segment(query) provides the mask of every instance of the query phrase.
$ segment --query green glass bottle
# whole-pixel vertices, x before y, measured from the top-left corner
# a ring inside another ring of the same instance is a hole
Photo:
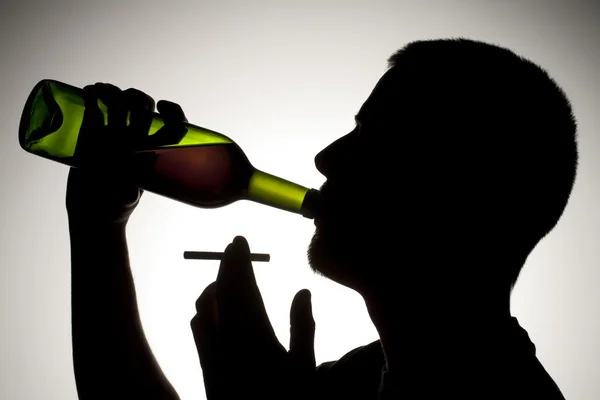
[[[233,140],[217,132],[187,123],[181,123],[182,133],[173,141],[164,143],[148,140],[141,140],[126,149],[137,183],[146,190],[196,207],[209,208],[221,207],[245,199],[312,218],[319,207],[319,192],[288,181],[254,168],[242,150]],[[34,87],[27,100],[21,118],[19,130],[19,141],[22,148],[30,153],[74,167],[85,167],[92,157],[89,153],[90,143],[96,155],[94,159],[95,167],[102,168],[102,164],[111,162],[109,152],[102,153],[102,141],[86,138],[93,130],[81,128],[86,122],[86,95],[84,90],[55,80],[42,80]],[[156,138],[166,123],[159,113],[151,113],[148,132],[142,132],[143,139]],[[98,98],[97,103],[105,123],[110,118],[106,107]],[[130,113],[126,119],[129,126]]]

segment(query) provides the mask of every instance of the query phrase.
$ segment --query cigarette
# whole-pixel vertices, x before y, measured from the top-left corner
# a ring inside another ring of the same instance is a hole
[[[207,260],[223,260],[224,252],[217,252],[195,251],[185,251],[183,255],[184,259]],[[258,262],[270,262],[270,254],[260,253],[251,253],[250,256],[251,261]]]

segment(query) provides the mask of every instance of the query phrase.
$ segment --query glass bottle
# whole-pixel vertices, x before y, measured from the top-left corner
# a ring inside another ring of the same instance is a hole
[[[174,135],[172,130],[166,135],[168,125],[160,114],[147,111],[147,130],[114,138],[110,141],[98,134],[110,117],[106,105],[98,98],[91,99],[84,90],[58,81],[46,79],[39,82],[30,93],[22,114],[19,130],[19,143],[26,152],[74,167],[92,167],[101,169],[114,161],[114,157],[121,156],[127,171],[143,189],[196,207],[213,208],[225,206],[239,200],[248,200],[313,218],[319,205],[319,192],[256,169],[250,162],[240,147],[231,139],[217,132],[188,123],[180,122]],[[130,124],[131,110],[126,115],[126,126]],[[92,121],[92,107],[99,118]]]

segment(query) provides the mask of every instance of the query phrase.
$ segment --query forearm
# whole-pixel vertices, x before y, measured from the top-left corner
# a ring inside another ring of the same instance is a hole
[[[69,223],[71,246],[72,299],[72,333],[74,368],[78,392],[81,399],[127,397],[150,399],[178,399],[177,395],[161,371],[149,347],[142,328],[137,305],[134,283],[130,267],[124,224],[80,223],[71,219]]]

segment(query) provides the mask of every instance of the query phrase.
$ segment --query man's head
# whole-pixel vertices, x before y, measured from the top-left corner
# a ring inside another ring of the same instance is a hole
[[[572,190],[577,168],[576,123],[567,97],[542,68],[508,50],[494,45],[463,39],[412,42],[390,57],[388,69],[356,116],[357,127],[316,155],[316,166],[327,179],[322,189],[325,207],[323,215],[315,220],[317,228],[309,249],[309,261],[314,270],[338,282],[360,291],[366,286],[382,287],[386,283],[411,285],[421,278],[456,283],[468,278],[512,288],[522,265],[533,248],[555,225],[562,214]]]

